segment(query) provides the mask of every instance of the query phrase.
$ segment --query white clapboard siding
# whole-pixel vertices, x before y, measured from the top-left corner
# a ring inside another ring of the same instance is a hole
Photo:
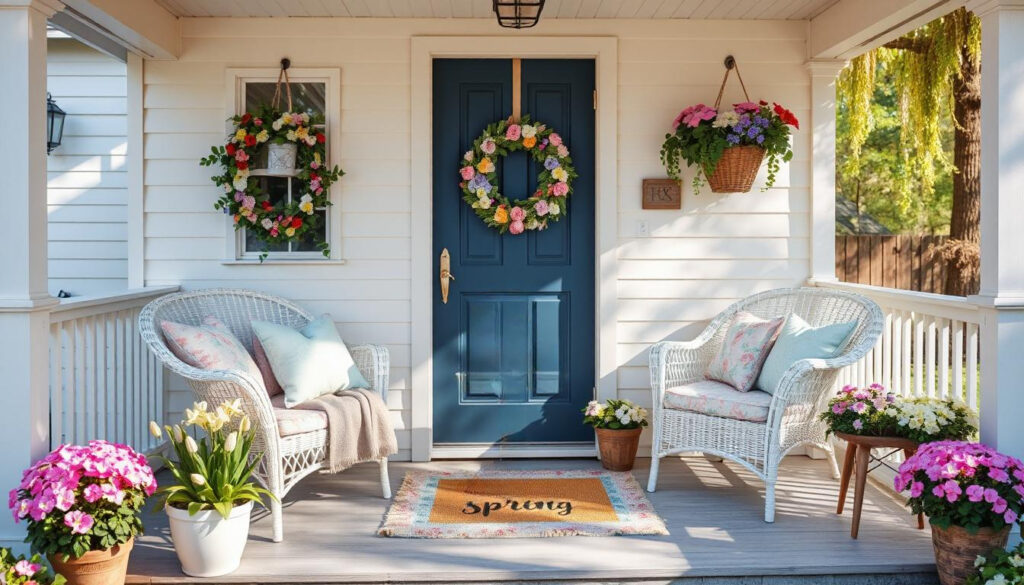
[[[182,57],[176,61],[145,62],[145,278],[148,285],[180,284],[187,289],[233,286],[258,289],[292,299],[313,311],[331,313],[346,340],[380,343],[392,350],[391,399],[403,456],[408,456],[411,389],[410,281],[413,222],[430,219],[411,216],[411,158],[430,154],[409,152],[411,98],[410,39],[417,35],[496,35],[492,20],[247,19],[182,19]],[[806,26],[800,22],[643,21],[603,19],[557,21],[558,35],[617,36],[619,63],[617,256],[619,260],[617,333],[620,395],[649,404],[648,348],[654,341],[691,339],[728,303],[765,289],[798,285],[809,276],[810,130],[799,131],[794,138],[794,160],[783,166],[775,188],[763,193],[764,169],[750,195],[692,194],[686,173],[682,211],[646,211],[640,204],[641,180],[665,176],[658,157],[661,140],[678,110],[692,102],[713,103],[722,74],[722,58],[733,53],[740,63],[752,98],[782,102],[805,121],[811,106],[806,60]],[[336,152],[346,173],[337,190],[344,264],[280,266],[222,264],[225,217],[211,208],[218,194],[209,181],[210,172],[196,163],[220,137],[226,111],[225,68],[271,68],[286,54],[296,67],[328,67],[341,69],[340,111],[334,114],[343,134]],[[173,419],[192,400],[186,384],[172,378],[168,412]],[[739,84],[728,87],[726,102],[742,100]],[[530,33],[500,31],[526,38]]]
[[[63,289],[75,295],[95,295],[127,288],[127,238],[126,65],[69,37],[48,39],[48,90],[61,108],[67,112],[62,145],[47,157],[49,241],[49,288],[52,295]]]

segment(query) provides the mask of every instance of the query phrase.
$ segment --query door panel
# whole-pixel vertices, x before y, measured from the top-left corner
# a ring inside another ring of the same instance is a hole
[[[438,259],[443,248],[450,250],[453,276],[447,305],[441,302],[439,282],[434,288],[434,443],[508,443],[593,441],[593,432],[580,423],[580,409],[592,398],[594,383],[594,114],[592,104],[594,61],[585,60],[522,60],[521,97],[524,113],[556,129],[569,147],[579,177],[574,183],[568,214],[545,231],[503,236],[483,223],[462,199],[457,170],[462,155],[487,125],[511,114],[512,60],[434,60],[433,234],[435,278],[440,269]],[[497,160],[500,191],[513,199],[524,199],[535,190],[538,165],[522,152]]]

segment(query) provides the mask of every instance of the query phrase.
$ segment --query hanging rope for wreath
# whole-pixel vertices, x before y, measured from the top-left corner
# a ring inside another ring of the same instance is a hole
[[[330,207],[329,187],[345,173],[337,166],[330,167],[327,162],[323,116],[294,111],[287,70],[290,62],[284,58],[271,104],[231,118],[232,130],[225,145],[211,147],[211,154],[200,161],[201,166],[220,166],[222,173],[210,178],[216,184],[223,187],[224,193],[213,206],[232,216],[236,230],[245,229],[266,246],[259,260],[266,258],[269,245],[313,239],[316,247],[329,257],[329,244],[324,240],[323,219],[315,210]],[[292,198],[273,201],[259,179],[263,176],[292,177],[297,183],[292,192]],[[250,169],[264,148],[268,151],[268,169]],[[288,107],[282,111],[280,101],[286,95]]]
[[[567,200],[572,191],[571,182],[577,177],[567,148],[558,134],[544,124],[531,121],[529,116],[524,116],[518,123],[512,118],[493,123],[473,142],[472,149],[465,153],[460,170],[463,199],[488,226],[498,229],[502,233],[520,234],[527,230],[539,230],[547,227],[549,221],[558,221],[567,211]],[[496,159],[521,150],[525,151],[542,166],[537,178],[538,188],[529,198],[513,200],[499,192],[497,186]]]

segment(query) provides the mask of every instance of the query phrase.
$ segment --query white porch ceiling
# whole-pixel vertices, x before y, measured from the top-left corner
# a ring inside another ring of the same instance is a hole
[[[168,10],[178,17],[323,17],[390,18],[492,18],[491,0],[156,0]],[[810,20],[834,4],[839,0],[547,0],[541,19],[581,19],[604,18],[647,19],[746,19],[769,20]]]

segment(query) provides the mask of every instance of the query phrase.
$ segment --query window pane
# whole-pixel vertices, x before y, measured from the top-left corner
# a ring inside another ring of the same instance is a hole
[[[307,231],[299,241],[293,243],[293,251],[320,251],[316,244],[316,240],[325,241],[326,225],[326,220],[327,214],[326,210],[318,210],[313,213],[319,218],[317,231]],[[316,238],[313,234],[317,234]]]
[[[287,179],[279,177],[259,177],[260,188],[269,194],[269,200],[272,205],[277,205],[287,199]],[[245,237],[245,250],[248,252],[259,252],[263,251],[266,244],[256,238],[246,230]],[[268,247],[270,251],[288,251],[288,244],[272,244]],[[263,228],[254,228],[258,230]]]
[[[303,82],[299,83],[291,83],[292,105],[292,111],[323,115],[325,111],[326,97],[325,99],[326,84],[322,82]],[[254,111],[262,106],[270,106],[273,98],[276,84],[272,82],[249,82],[244,85],[246,89],[245,110]],[[287,95],[285,89],[282,85],[282,94],[280,104],[282,110],[287,108]]]

